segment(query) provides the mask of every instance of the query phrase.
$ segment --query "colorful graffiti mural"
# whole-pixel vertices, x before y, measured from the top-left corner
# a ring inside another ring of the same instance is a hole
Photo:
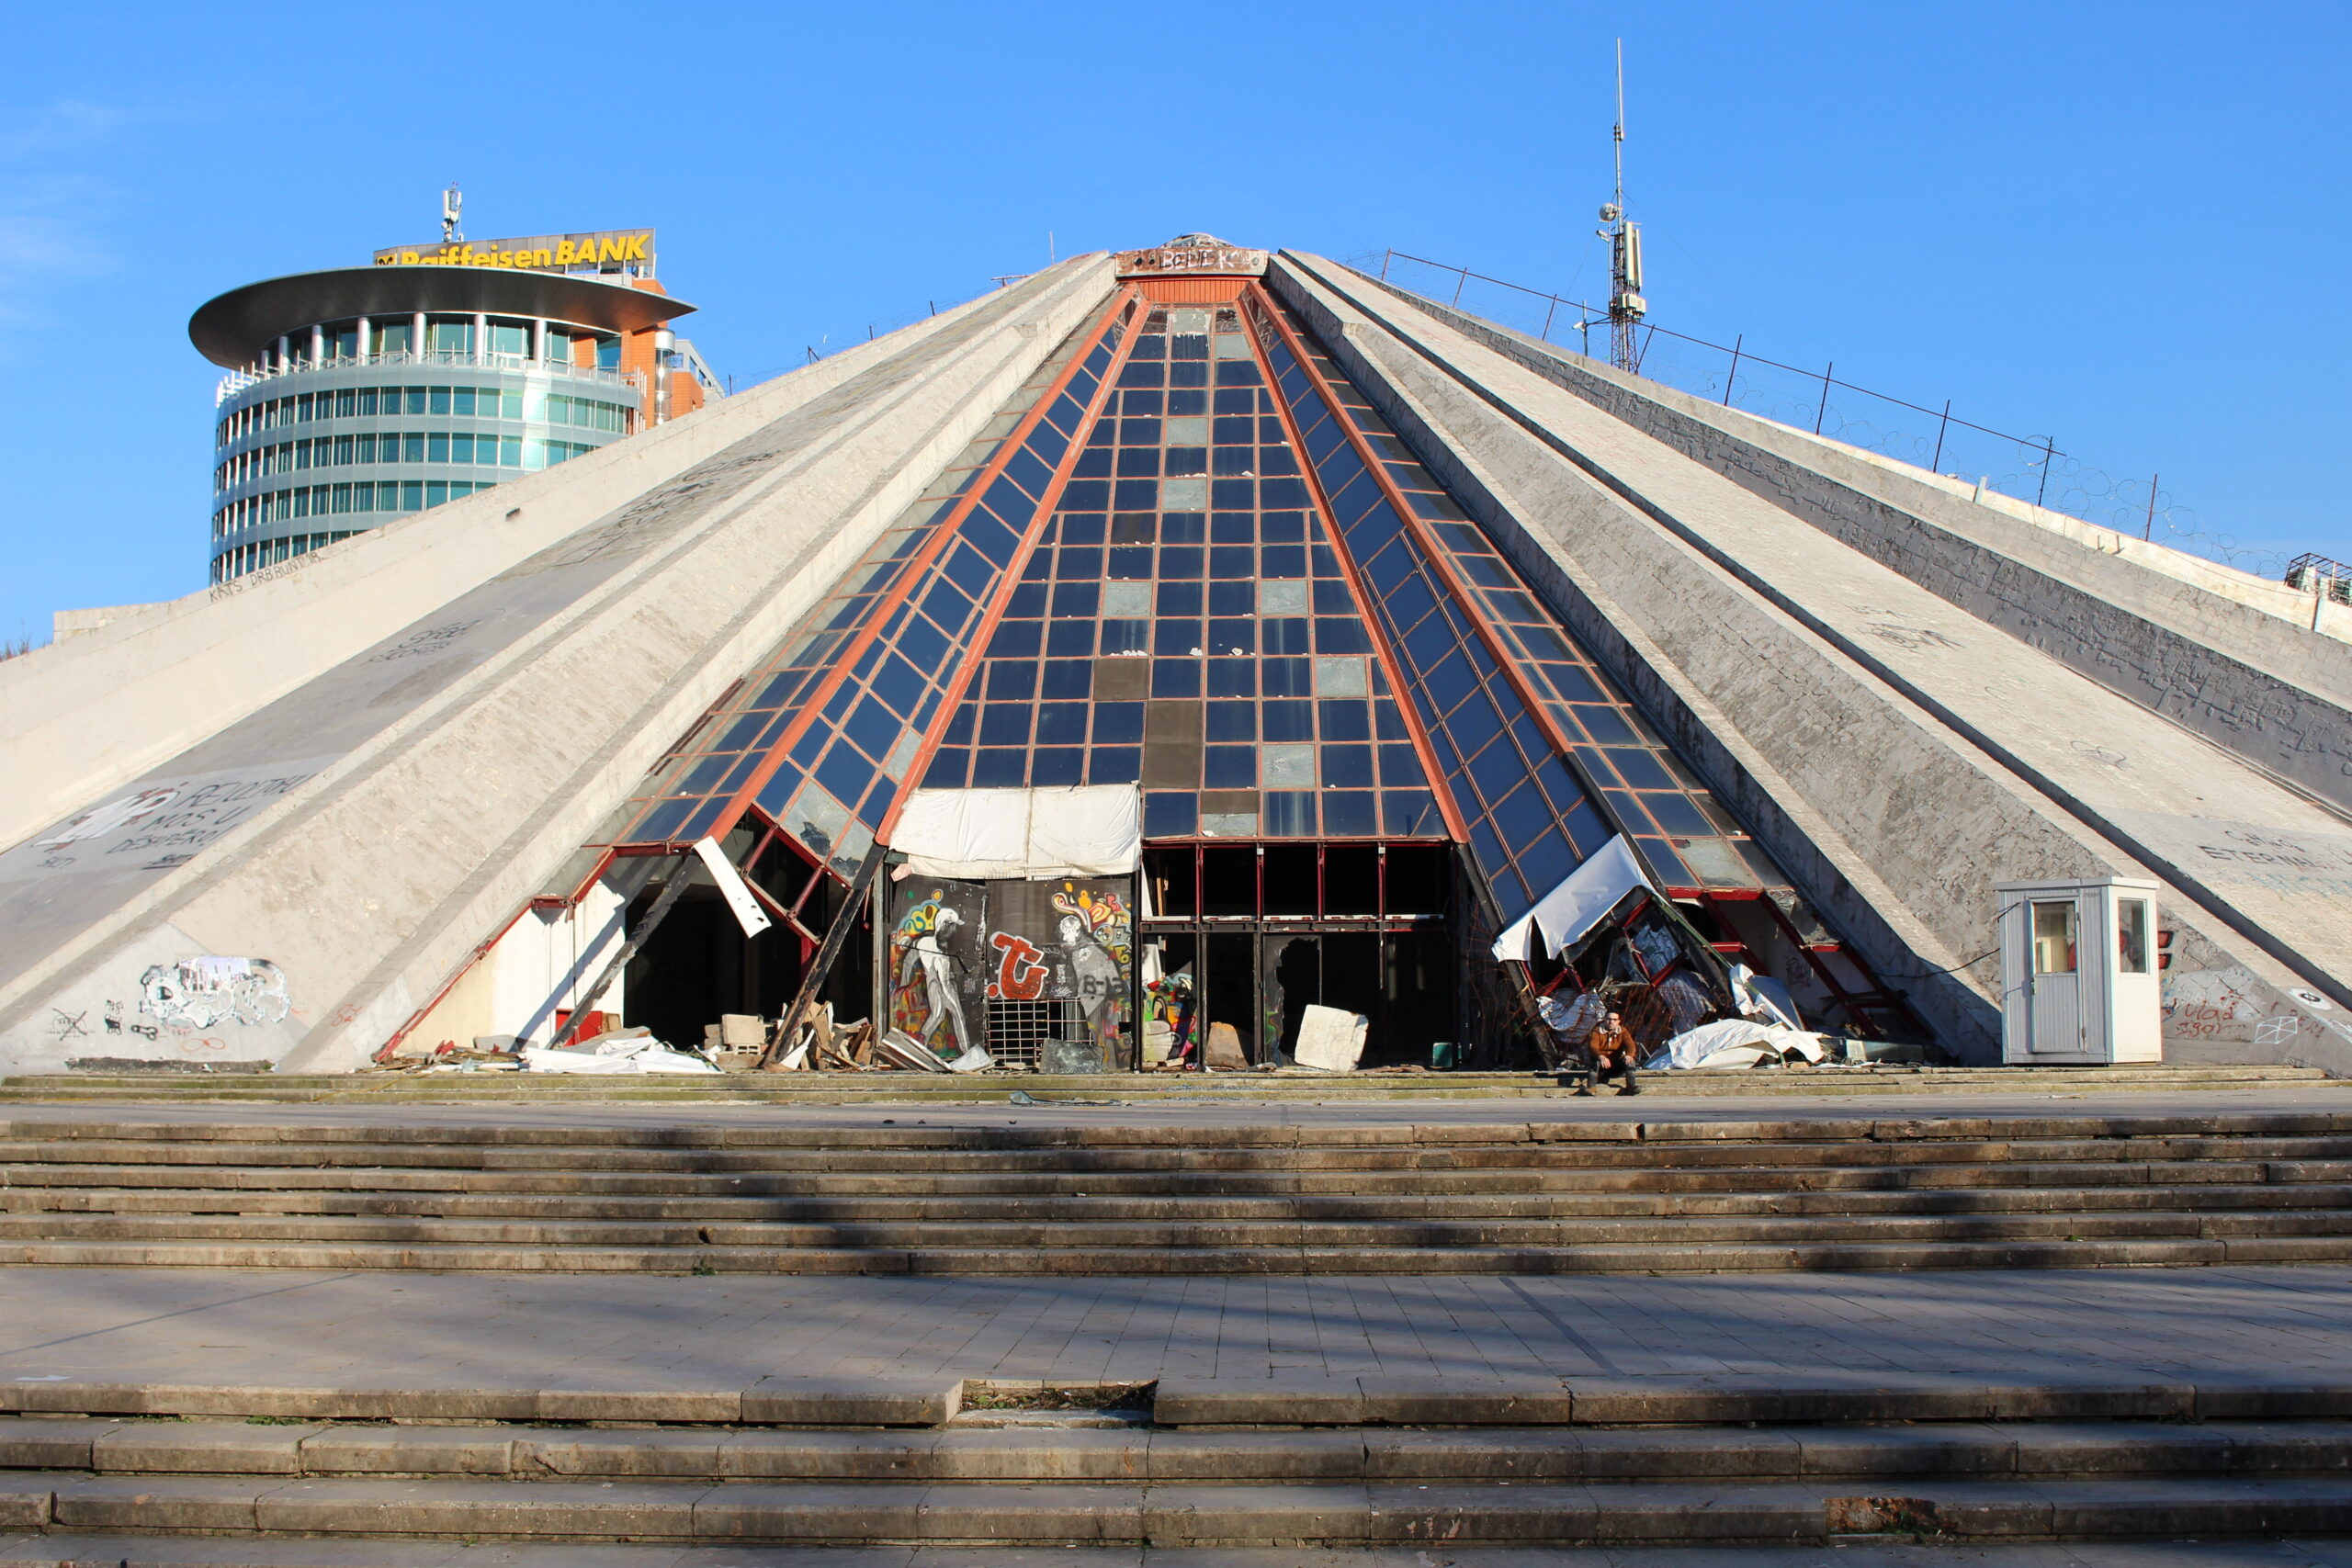
[[[899,884],[898,910],[889,941],[888,1021],[947,1058],[977,1045],[1008,1065],[1092,1064],[1063,1070],[1099,1070],[1126,1065],[1134,949],[1133,919],[1124,886],[1091,880],[956,882],[914,878]]]
[[[970,884],[933,885],[926,891],[910,883],[902,895],[910,900],[894,925],[889,943],[888,1018],[890,1026],[917,1038],[944,1058],[953,1058],[983,1043],[984,1017],[976,1017],[982,967],[976,962],[978,938],[985,922],[985,893]]]

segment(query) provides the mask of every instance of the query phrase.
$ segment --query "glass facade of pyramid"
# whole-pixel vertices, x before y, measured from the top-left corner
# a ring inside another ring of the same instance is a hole
[[[1625,699],[1538,588],[1442,479],[1451,455],[1417,446],[1259,276],[1263,256],[1201,239],[1128,256],[1115,297],[1064,341],[956,459],[650,774],[577,865],[594,870],[719,840],[799,940],[713,977],[695,951],[734,945],[716,908],[649,935],[631,1016],[673,1032],[714,1011],[708,987],[737,987],[746,1010],[778,1010],[818,973],[839,1017],[875,1016],[947,1059],[1053,1070],[1281,1064],[1342,1016],[1363,1018],[1366,1063],[1501,1065],[1510,1037],[1573,1035],[1613,1007],[1655,1041],[1752,999],[1733,969],[1790,975],[1822,1023],[1870,1035],[1888,1021],[1859,998],[1874,989],[1727,808]],[[1554,953],[1532,915],[1583,869],[1618,876],[1598,921]],[[845,909],[857,927],[848,957],[821,951]]]

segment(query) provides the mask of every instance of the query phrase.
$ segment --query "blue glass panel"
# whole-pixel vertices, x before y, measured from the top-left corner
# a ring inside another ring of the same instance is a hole
[[[1027,755],[1022,749],[983,747],[976,752],[972,776],[972,788],[1022,787],[1025,782]]]
[[[1442,836],[1446,829],[1433,795],[1424,790],[1383,790],[1382,795],[1383,832],[1402,836]]]
[[[1092,784],[1136,783],[1140,776],[1140,749],[1134,747],[1097,747],[1091,751],[1088,782]]]
[[[1212,745],[1204,748],[1203,784],[1210,789],[1253,789],[1258,784],[1257,751],[1253,745]]]
[[[1154,698],[1195,698],[1202,694],[1202,660],[1160,658],[1153,660],[1151,694]]]
[[[1181,657],[1196,655],[1203,651],[1203,623],[1197,620],[1182,619],[1161,619],[1156,623],[1153,637],[1153,653],[1163,656]]]
[[[1043,497],[1053,477],[1052,468],[1026,446],[1014,454],[1005,466],[1005,479],[1017,485],[1028,499],[1033,502]],[[992,487],[988,498],[992,505],[998,499],[998,491]]]
[[[869,757],[877,760],[885,758],[905,729],[904,722],[876,697],[868,696],[858,706],[848,721],[845,731]]]
[[[1267,837],[1313,837],[1316,832],[1316,795],[1306,791],[1268,791],[1261,795],[1261,829]]]
[[[629,829],[621,841],[639,843],[667,842],[674,838],[676,829],[700,803],[693,800],[680,799],[657,804]]]
[[[683,843],[696,840],[708,835],[729,803],[724,799],[713,799],[698,806],[673,832],[674,838]]]
[[[1322,797],[1322,831],[1328,836],[1374,837],[1379,830],[1374,793],[1368,791],[1338,790],[1326,793]]]
[[[845,740],[836,740],[816,771],[816,778],[838,798],[859,799],[872,781],[875,770],[872,763]]]
[[[1374,784],[1372,748],[1367,745],[1324,745],[1320,750],[1321,782],[1328,787],[1363,787]]]
[[[1262,737],[1269,741],[1286,742],[1310,740],[1314,739],[1313,707],[1309,702],[1299,700],[1267,701],[1261,705]]]
[[[989,639],[986,653],[989,658],[1007,658],[1034,657],[1039,653],[1042,641],[1042,624],[1036,621],[1007,621],[1000,623]]]
[[[1140,742],[1143,734],[1144,710],[1142,702],[1100,702],[1093,705],[1093,740],[1099,746],[1107,742],[1126,743]]]
[[[1206,738],[1210,742],[1254,741],[1258,735],[1258,709],[1256,704],[1246,701],[1212,701],[1206,706]]]
[[[1311,661],[1305,658],[1269,658],[1261,660],[1260,674],[1261,693],[1268,697],[1306,696],[1312,692]]]
[[[1076,785],[1081,783],[1086,753],[1080,748],[1049,748],[1041,746],[1033,755],[1028,784],[1034,787]]]
[[[983,746],[1011,746],[1026,745],[1030,739],[1033,710],[1026,704],[989,703],[982,709],[978,739]]]
[[[1144,796],[1144,833],[1146,837],[1188,837],[1198,832],[1198,803],[1196,795],[1184,792],[1147,792]]]
[[[1040,423],[1024,444],[1024,456],[1034,455],[1049,474],[1059,463],[1069,447],[1069,439],[1051,424]],[[1028,483],[1024,478],[1022,481],[1026,489]]]
[[[1040,746],[1082,744],[1088,738],[1088,706],[1082,702],[1045,703],[1038,710],[1035,731],[1035,742]]]

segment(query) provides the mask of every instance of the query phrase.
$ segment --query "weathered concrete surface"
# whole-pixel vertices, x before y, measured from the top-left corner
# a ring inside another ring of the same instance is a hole
[[[126,785],[193,746],[607,513],[616,500],[656,489],[749,435],[966,321],[987,302],[976,301],[571,461],[170,603],[73,614],[99,618],[93,627],[0,666],[0,850]]]
[[[1644,380],[1417,297],[1380,289],[1729,479],[1984,622],[2040,649],[2087,676],[2342,808],[2352,808],[2352,645],[2231,596],[2206,590],[2188,575],[2150,570],[2139,550],[2106,551],[2005,514],[2015,503],[1974,504],[1932,480],[1806,433]]]
[[[283,974],[292,1008],[283,1019],[216,1031],[222,1054],[346,1066],[394,1031],[595,827],[729,682],[769,647],[1108,293],[1111,271],[1100,259],[1076,261],[988,299],[904,353],[867,357],[862,368],[650,490],[611,471],[586,525],[173,761],[170,776],[250,794],[270,805],[177,863],[167,858],[119,870],[48,865],[28,847],[0,863],[0,1059],[52,1064],[90,1053],[112,1008],[135,1015],[144,973],[202,953],[266,960]]]
[[[265,1277],[207,1269],[11,1269],[0,1274],[0,1310],[13,1328],[0,1353],[0,1376],[17,1408],[34,1408],[43,1381],[121,1387],[466,1393],[527,1403],[546,1389],[737,1397],[763,1380],[816,1376],[914,1385],[962,1378],[1078,1383],[1184,1379],[1352,1384],[1360,1377],[1521,1383],[1558,1379],[1953,1375],[1997,1382],[2220,1381],[2227,1375],[2341,1386],[2352,1343],[2352,1268],[2312,1267],[2220,1269],[1644,1277],[1148,1279],[602,1277],[592,1291],[565,1276],[282,1273]]]
[[[2109,871],[2165,877],[2178,973],[2226,974],[2238,993],[2259,989],[2263,1019],[2284,1058],[2352,1069],[2352,1036],[2334,1026],[2352,1001],[2352,842],[2335,816],[2234,754],[2151,712],[1532,370],[1340,267],[1286,254],[1276,282],[1587,642],[1760,835],[1799,886],[1845,927],[1867,958],[1964,1048],[1989,1046],[1994,880]],[[2320,870],[2290,874],[2230,859],[2235,832],[2247,848],[2289,842],[2320,858]]]

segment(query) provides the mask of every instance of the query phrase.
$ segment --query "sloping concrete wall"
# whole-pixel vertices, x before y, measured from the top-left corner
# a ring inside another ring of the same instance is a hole
[[[1809,897],[1962,1053],[1988,1060],[1994,1052],[1993,881],[2110,871],[2169,878],[2164,902],[2178,934],[2177,964],[2230,976],[2261,1016],[2245,1021],[2246,1054],[2352,1069],[2352,1036],[2332,1022],[2352,987],[2352,948],[2340,918],[2351,883],[2236,876],[2196,861],[2196,834],[2250,820],[2274,834],[2328,840],[2335,818],[2244,762],[2000,630],[1470,335],[1451,330],[1341,267],[1285,253],[1275,283],[1499,539],[1588,645],[1758,834]]]
[[[346,749],[299,775],[267,812],[212,840],[189,863],[113,872],[120,902],[92,914],[0,990],[0,1064],[17,1071],[88,1055],[150,1055],[95,1032],[201,956],[265,961],[289,1005],[198,1027],[177,1043],[194,1055],[211,1038],[227,1055],[326,1070],[353,1066],[402,1022],[608,815],[673,742],[930,481],[1060,342],[1109,298],[1113,273],[1101,257],[1074,260],[980,302],[907,354],[879,355],[662,483],[609,472],[592,521],[470,591],[435,604],[427,614],[174,762],[185,773],[330,739]],[[51,910],[65,896],[35,880],[15,901]],[[374,728],[337,728],[376,703],[396,716]]]
[[[604,515],[616,496],[650,490],[886,361],[912,353],[989,302],[975,301],[571,461],[173,602],[141,607],[0,665],[0,850],[8,847],[272,702],[393,632]]]
[[[2111,552],[1953,493],[1943,486],[1770,421],[1621,373],[1511,331],[1351,274],[1355,285],[1443,324],[1735,481],[1983,620],[2044,650],[2112,690],[2165,716],[2342,810],[2352,810],[2352,645],[2201,584],[2188,574],[2152,570],[2136,551]]]

